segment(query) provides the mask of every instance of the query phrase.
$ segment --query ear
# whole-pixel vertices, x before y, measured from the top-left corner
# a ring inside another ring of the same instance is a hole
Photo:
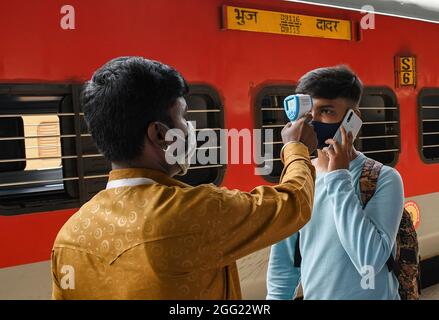
[[[356,108],[353,108],[354,111],[357,116],[361,118],[361,112],[358,106],[354,107]]]
[[[147,132],[147,137],[150,142],[154,145],[162,149],[166,148],[167,144],[165,140],[166,133],[166,129],[161,126],[156,122],[152,122],[148,125]]]

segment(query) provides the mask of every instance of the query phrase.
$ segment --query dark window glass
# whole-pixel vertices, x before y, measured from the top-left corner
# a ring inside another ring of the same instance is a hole
[[[385,88],[376,88],[366,87],[360,105],[361,117],[363,121],[363,125],[355,144],[356,148],[367,156],[389,166],[394,166],[397,162],[400,150],[400,137],[399,110],[394,93],[390,90]]]
[[[419,95],[420,133],[420,139],[421,157],[427,162],[439,162],[439,89],[423,89]]]

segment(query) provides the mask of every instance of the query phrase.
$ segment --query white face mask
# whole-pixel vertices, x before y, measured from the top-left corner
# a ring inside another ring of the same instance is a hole
[[[177,163],[181,170],[177,175],[185,175],[190,167],[190,161],[196,151],[197,144],[196,141],[196,132],[191,122],[187,122],[187,130],[188,134],[186,138],[181,129],[169,129],[169,127],[161,123],[164,126],[169,130],[166,133],[165,139],[168,141],[173,141],[176,136],[176,141],[167,146],[167,148],[162,150],[165,152],[165,156],[166,160],[169,164],[173,164]],[[187,150],[186,149],[186,139],[188,139]],[[175,152],[177,153],[175,156]]]

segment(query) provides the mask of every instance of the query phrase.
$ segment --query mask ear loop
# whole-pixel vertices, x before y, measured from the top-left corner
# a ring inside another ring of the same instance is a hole
[[[166,145],[166,147],[161,147],[162,151],[167,152],[170,146],[171,145]],[[165,126],[167,127],[166,125],[158,121],[159,122],[155,122],[158,124],[163,127],[165,127]],[[168,128],[165,129],[170,130],[169,126]],[[163,135],[166,136],[166,133]]]

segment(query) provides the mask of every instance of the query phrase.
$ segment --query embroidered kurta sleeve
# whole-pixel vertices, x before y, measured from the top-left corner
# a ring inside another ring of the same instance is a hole
[[[283,160],[284,168],[281,177],[281,183],[275,186],[259,186],[249,192],[220,188],[210,185],[197,187],[185,191],[184,201],[186,205],[185,209],[188,215],[197,217],[196,221],[200,228],[194,244],[190,244],[192,254],[199,257],[199,264],[207,268],[214,266],[223,266],[231,263],[244,256],[278,242],[296,232],[308,222],[312,211],[315,182],[315,172],[309,157],[308,150],[303,144],[293,143],[285,147]],[[176,260],[175,264],[185,270],[190,270]],[[191,267],[196,267],[197,263],[192,259]],[[181,243],[184,247],[184,239]],[[192,200],[187,199],[192,196]]]

